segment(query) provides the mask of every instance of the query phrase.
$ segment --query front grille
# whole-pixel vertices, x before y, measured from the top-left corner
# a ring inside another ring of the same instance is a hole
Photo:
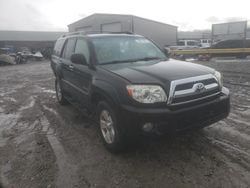
[[[210,75],[206,75],[189,78],[180,80],[178,80],[171,82],[171,86],[169,99],[168,104],[171,105],[177,105],[184,104],[204,99],[211,97],[218,96],[220,95],[220,87],[215,77],[214,76],[209,74]]]
[[[197,99],[201,98],[215,94],[219,93],[217,94],[219,94],[220,90],[219,87],[217,87],[214,89],[206,92],[198,93],[194,93],[194,94],[182,97],[174,97],[172,101],[172,103],[180,103],[188,101]]]
[[[175,91],[178,91],[192,88],[195,83],[203,83],[204,85],[208,85],[214,83],[216,83],[216,80],[214,78],[210,78],[212,79],[209,79],[197,81],[192,82],[188,83],[181,84],[176,86]]]

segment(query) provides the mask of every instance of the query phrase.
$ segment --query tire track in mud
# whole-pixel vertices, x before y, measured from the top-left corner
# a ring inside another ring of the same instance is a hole
[[[206,65],[216,69],[222,72],[223,76],[223,83],[230,89],[231,95],[231,112],[228,118],[217,123],[209,127],[204,130],[205,135],[215,147],[219,149],[225,156],[229,157],[233,164],[238,164],[243,168],[244,168],[247,174],[249,174],[250,168],[250,134],[249,130],[250,124],[250,96],[250,63],[237,62],[233,63],[229,63],[217,62],[218,63],[210,62],[206,63],[200,62],[196,62],[198,63]]]
[[[42,126],[42,131],[46,136],[51,146],[56,157],[56,163],[58,167],[58,170],[56,184],[58,187],[62,187],[69,188],[73,186],[76,181],[75,177],[77,177],[76,173],[77,169],[77,166],[71,163],[68,158],[63,146],[62,145],[55,135],[55,132],[51,126],[46,116],[44,116],[40,118],[40,122]]]
[[[56,163],[58,167],[57,178],[56,183],[57,187],[63,187],[67,188],[74,187],[81,187],[81,185],[85,187],[89,187],[91,185],[90,184],[86,178],[84,178],[82,174],[80,175],[76,172],[78,172],[78,165],[76,161],[69,156],[66,152],[62,142],[61,142],[57,136],[58,134],[58,130],[61,126],[66,127],[65,123],[62,119],[59,113],[54,109],[47,106],[44,101],[39,101],[39,107],[42,111],[44,115],[43,116],[40,120],[41,123],[43,128],[42,131],[46,136],[47,137],[50,144],[56,157]],[[54,92],[48,92],[51,94]]]

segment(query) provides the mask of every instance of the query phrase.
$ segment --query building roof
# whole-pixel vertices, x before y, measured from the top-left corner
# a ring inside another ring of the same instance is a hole
[[[66,33],[67,32],[53,32],[35,31],[0,31],[0,41],[54,41],[62,35]]]
[[[68,25],[68,27],[72,25],[76,24],[86,19],[89,19],[90,17],[99,16],[118,16],[131,17],[135,17],[149,21],[155,22],[158,23],[167,25],[175,27],[178,27],[170,24],[168,24],[164,23],[149,19],[145,18],[144,18],[137,16],[126,14],[109,14],[99,13],[95,13],[93,14],[88,16],[76,21],[77,22],[74,22]]]

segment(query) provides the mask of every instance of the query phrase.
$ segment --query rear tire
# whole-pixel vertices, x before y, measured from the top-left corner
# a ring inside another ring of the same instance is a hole
[[[106,147],[109,152],[115,153],[120,152],[125,149],[126,144],[126,140],[124,134],[122,130],[121,123],[117,114],[107,102],[103,101],[99,102],[99,103],[97,107],[97,112],[98,126],[101,137],[105,147]]]
[[[64,105],[68,104],[68,101],[65,99],[63,91],[60,83],[61,83],[58,77],[55,81],[55,87],[57,102],[58,100],[59,104]]]

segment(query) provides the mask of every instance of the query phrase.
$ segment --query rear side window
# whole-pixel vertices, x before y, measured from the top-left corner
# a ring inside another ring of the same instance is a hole
[[[185,44],[185,42],[184,41],[180,41],[176,44],[179,46],[184,46]]]
[[[190,46],[195,46],[196,44],[196,42],[192,41],[187,41],[187,45]]]
[[[53,52],[54,55],[59,56],[61,55],[61,52],[65,39],[58,39],[55,44]]]
[[[89,64],[90,56],[88,45],[87,41],[86,40],[82,38],[78,38],[76,44],[75,49],[75,53],[79,54],[83,54],[85,57],[88,64]]]
[[[69,38],[66,43],[65,47],[64,48],[63,54],[63,58],[66,59],[70,60],[71,55],[74,53],[76,38]]]

